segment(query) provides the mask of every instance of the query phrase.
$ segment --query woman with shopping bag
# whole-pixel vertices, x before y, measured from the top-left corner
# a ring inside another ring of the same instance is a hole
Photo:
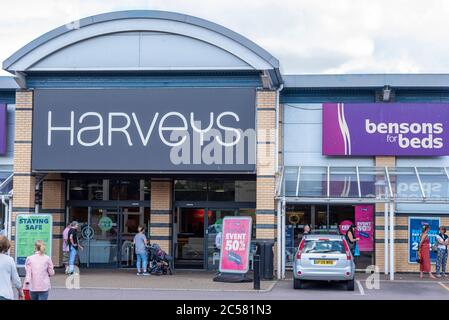
[[[350,250],[353,256],[356,257],[355,253],[355,251],[357,247],[358,255],[360,255],[360,253],[358,250],[357,242],[361,239],[355,236],[356,225],[354,224],[352,224],[347,231],[345,237],[348,244]]]

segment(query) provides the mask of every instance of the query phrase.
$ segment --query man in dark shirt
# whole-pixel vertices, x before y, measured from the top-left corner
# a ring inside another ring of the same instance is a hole
[[[71,224],[71,228],[68,234],[68,238],[69,254],[70,254],[69,259],[69,274],[73,274],[74,272],[75,259],[79,249],[84,249],[79,245],[78,240],[78,227],[79,225],[77,221],[73,221]]]

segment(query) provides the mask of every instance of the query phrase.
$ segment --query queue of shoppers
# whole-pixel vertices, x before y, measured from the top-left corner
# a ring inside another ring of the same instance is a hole
[[[421,235],[420,240],[418,251],[418,261],[420,265],[420,278],[423,278],[425,272],[428,274],[430,278],[435,279],[437,277],[446,277],[446,268],[448,253],[448,246],[449,242],[445,227],[440,227],[439,232],[436,236],[436,241],[434,245],[430,246],[430,241],[429,232],[431,231],[430,226],[426,224],[423,227]],[[430,254],[431,251],[436,252],[437,256],[436,263],[436,277],[435,277],[431,271],[431,267]]]

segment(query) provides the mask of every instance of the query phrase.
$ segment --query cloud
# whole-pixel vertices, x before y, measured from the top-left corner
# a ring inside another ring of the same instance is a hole
[[[449,0],[397,0],[393,1],[381,0],[233,0],[222,1],[214,0],[131,0],[124,1],[76,0],[65,1],[51,0],[19,0],[14,2],[6,1],[0,2],[0,12],[5,13],[0,20],[0,61],[4,60],[19,48],[47,31],[79,18],[110,11],[140,9],[149,9],[173,11],[189,14],[215,22],[231,29],[249,38],[263,47],[280,60],[283,73],[357,73],[412,72],[449,73],[449,47],[445,44],[449,34]]]

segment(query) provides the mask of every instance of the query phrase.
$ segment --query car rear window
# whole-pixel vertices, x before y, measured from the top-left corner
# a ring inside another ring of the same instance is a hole
[[[345,250],[344,245],[342,240],[332,240],[320,239],[318,240],[306,240],[304,246],[303,252],[306,253],[340,253],[344,254]]]

